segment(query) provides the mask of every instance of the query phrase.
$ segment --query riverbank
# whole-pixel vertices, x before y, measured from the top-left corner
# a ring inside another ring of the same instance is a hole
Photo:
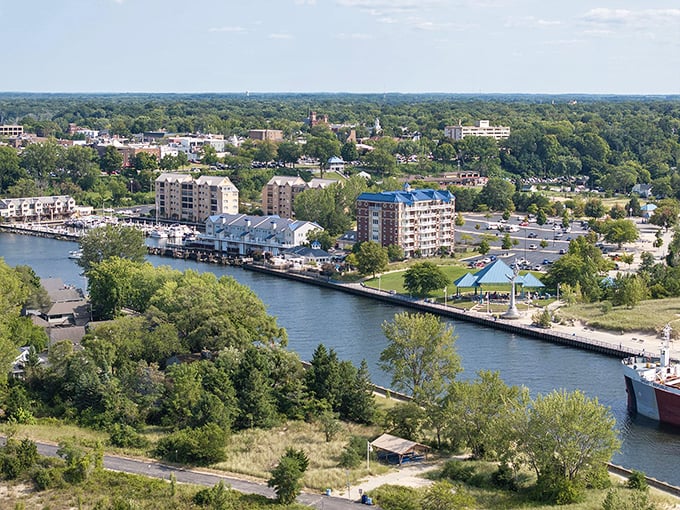
[[[486,327],[535,338],[545,341],[587,350],[619,358],[643,355],[657,355],[660,351],[662,339],[649,334],[637,333],[629,333],[617,334],[589,328],[577,323],[573,326],[555,324],[549,329],[536,327],[532,323],[532,315],[538,309],[530,309],[521,313],[518,319],[504,319],[498,315],[459,308],[452,306],[371,288],[358,283],[344,283],[302,271],[294,271],[282,270],[255,263],[242,264],[242,269],[263,273],[366,297],[397,305],[477,324]],[[679,346],[671,345],[671,355],[674,360],[680,358]]]

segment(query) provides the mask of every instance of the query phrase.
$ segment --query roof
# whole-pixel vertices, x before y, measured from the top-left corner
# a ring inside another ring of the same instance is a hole
[[[327,258],[331,256],[327,251],[320,249],[315,249],[310,247],[304,246],[296,246],[285,251],[286,254],[293,254],[301,257],[318,259],[323,258]]]
[[[484,285],[499,284],[510,284],[514,271],[504,262],[500,259],[497,259],[485,267],[473,274],[467,273],[453,282],[458,287],[475,287]],[[517,285],[530,288],[540,288],[545,287],[543,283],[531,273],[517,276],[515,281]]]
[[[653,211],[657,209],[657,206],[654,204],[649,203],[642,206],[640,207],[641,211],[645,212],[649,212]]]
[[[421,189],[422,190],[402,191],[385,191],[378,193],[372,193],[366,192],[359,195],[357,201],[379,202],[390,203],[403,203],[407,205],[412,205],[416,202],[438,200],[447,203],[453,201],[454,197],[449,191],[445,190]]]
[[[416,449],[429,449],[429,447],[425,445],[412,441],[388,434],[383,434],[370,443],[375,448],[400,455],[406,454]]]
[[[331,164],[344,163],[344,161],[342,158],[335,156],[330,157],[327,162]]]
[[[281,186],[286,184],[291,185],[306,185],[305,181],[299,176],[273,176],[267,183],[267,185],[274,185]]]

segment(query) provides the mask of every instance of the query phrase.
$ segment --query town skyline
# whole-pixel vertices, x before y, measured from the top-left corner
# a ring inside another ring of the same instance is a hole
[[[0,20],[4,21],[6,39],[17,43],[6,55],[6,68],[10,71],[0,87],[3,92],[119,93],[127,92],[226,93],[303,93],[326,92],[369,93],[558,94],[666,95],[680,93],[680,9],[671,0],[656,0],[642,9],[634,0],[604,1],[595,4],[582,0],[559,4],[514,0],[455,1],[431,0],[258,0],[246,3],[229,4],[210,0],[190,4],[171,0],[98,0],[94,2],[32,0],[27,3],[0,5]]]

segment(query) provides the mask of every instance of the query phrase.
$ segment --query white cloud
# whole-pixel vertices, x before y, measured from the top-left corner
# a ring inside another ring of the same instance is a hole
[[[213,27],[209,29],[209,32],[218,32],[239,33],[244,33],[248,31],[245,27],[237,26],[226,26],[224,27]]]
[[[511,28],[520,28],[535,27],[544,28],[561,25],[561,22],[556,20],[548,20],[537,18],[534,16],[527,16],[523,17],[511,17],[506,21],[505,26]]]
[[[334,37],[341,40],[367,40],[374,39],[373,35],[361,33],[337,33]]]
[[[286,40],[294,39],[292,35],[287,33],[272,33],[267,36],[271,39]]]
[[[294,3],[297,5],[314,5],[316,4],[316,0],[294,0]]]
[[[677,25],[680,21],[680,9],[645,9],[639,10],[596,8],[588,11],[580,19],[587,24],[599,26],[608,26],[612,27],[623,26],[631,28],[644,28],[657,27],[660,25]]]

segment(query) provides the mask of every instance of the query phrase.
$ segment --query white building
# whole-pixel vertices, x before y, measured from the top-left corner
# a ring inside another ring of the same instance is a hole
[[[200,237],[203,242],[212,242],[215,250],[232,255],[247,256],[256,251],[268,252],[275,256],[282,254],[286,250],[306,243],[308,234],[315,230],[324,230],[317,223],[306,221],[299,221],[283,218],[276,215],[268,216],[251,216],[243,214],[222,214],[209,217],[206,221],[206,232]]]
[[[49,221],[68,218],[76,211],[76,206],[75,199],[69,196],[65,195],[63,196],[52,196],[17,198],[10,198],[0,199],[0,218],[6,221]]]
[[[508,138],[510,134],[510,128],[503,126],[490,126],[488,120],[480,120],[475,123],[475,126],[464,126],[460,125],[454,126],[447,126],[443,129],[446,137],[455,140],[460,140],[467,136],[491,137],[497,140]]]

